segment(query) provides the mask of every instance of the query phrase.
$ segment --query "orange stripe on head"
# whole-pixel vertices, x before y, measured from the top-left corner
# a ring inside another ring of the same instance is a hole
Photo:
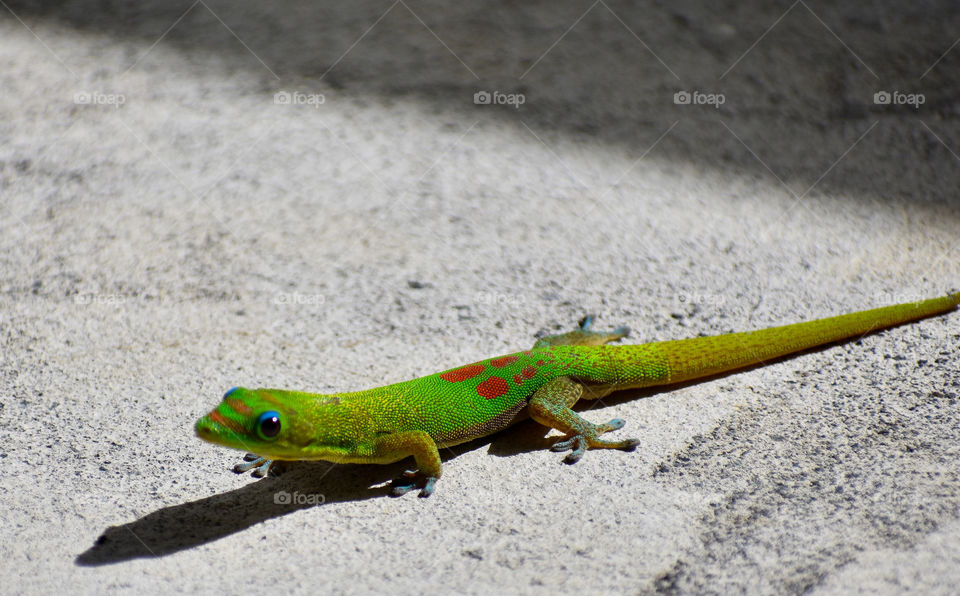
[[[234,411],[243,416],[251,416],[254,410],[241,400],[234,398],[228,398],[224,400],[227,406],[233,409]]]
[[[215,410],[208,415],[209,419],[213,422],[235,433],[240,434],[245,433],[245,429],[238,422],[223,416],[220,412]]]
[[[277,406],[281,407],[285,405],[282,399],[274,395],[269,391],[265,389],[259,389],[255,392],[260,398]]]

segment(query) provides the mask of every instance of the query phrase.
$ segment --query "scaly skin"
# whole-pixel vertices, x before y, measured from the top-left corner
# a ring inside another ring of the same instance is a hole
[[[587,449],[608,448],[631,450],[639,443],[633,439],[606,441],[600,435],[624,426],[618,418],[601,425],[590,423],[570,409],[579,399],[596,399],[613,391],[684,382],[762,363],[778,357],[948,311],[960,304],[960,292],[944,297],[756,331],[628,346],[604,346],[627,335],[626,327],[609,333],[591,332],[589,316],[576,331],[540,339],[532,349],[482,361],[413,380],[357,392],[323,395],[273,389],[231,388],[217,408],[196,422],[196,434],[204,440],[251,452],[234,470],[241,473],[256,467],[254,475],[266,475],[275,460],[323,460],[340,463],[392,463],[413,455],[419,470],[394,481],[393,492],[397,496],[419,487],[422,498],[430,495],[442,471],[438,449],[492,434],[528,417],[567,434],[550,448],[555,451],[571,451],[564,461],[574,464]]]

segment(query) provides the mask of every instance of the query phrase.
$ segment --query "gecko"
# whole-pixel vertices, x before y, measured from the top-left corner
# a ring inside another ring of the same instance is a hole
[[[624,420],[614,419],[598,424],[586,420],[571,408],[579,401],[600,399],[611,392],[694,381],[756,365],[819,346],[861,337],[869,333],[952,310],[960,303],[959,292],[941,297],[760,330],[633,345],[605,345],[629,335],[626,326],[606,333],[592,330],[593,316],[586,316],[575,331],[540,338],[531,349],[490,358],[412,380],[355,392],[322,394],[276,389],[235,387],[226,392],[218,406],[195,423],[196,434],[205,441],[249,452],[233,471],[263,477],[278,460],[323,460],[336,463],[393,463],[412,456],[416,466],[390,483],[394,497],[419,488],[419,497],[431,496],[442,469],[439,450],[496,433],[526,418],[565,434],[549,450],[567,453],[564,463],[577,463],[588,449],[635,450],[638,439],[607,440],[601,436],[624,427]]]

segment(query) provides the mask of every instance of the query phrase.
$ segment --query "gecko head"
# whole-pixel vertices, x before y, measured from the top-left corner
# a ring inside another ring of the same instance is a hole
[[[287,398],[284,391],[235,387],[226,392],[221,402],[216,408],[196,422],[195,429],[197,436],[207,441],[269,457],[278,458],[297,453],[303,446],[296,443],[296,435],[291,426],[296,414],[295,401]]]

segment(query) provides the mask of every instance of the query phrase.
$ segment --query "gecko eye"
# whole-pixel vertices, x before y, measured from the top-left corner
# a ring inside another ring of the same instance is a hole
[[[275,411],[266,411],[259,416],[256,425],[257,432],[260,438],[266,440],[274,439],[279,433],[281,429],[281,423],[279,413]]]

